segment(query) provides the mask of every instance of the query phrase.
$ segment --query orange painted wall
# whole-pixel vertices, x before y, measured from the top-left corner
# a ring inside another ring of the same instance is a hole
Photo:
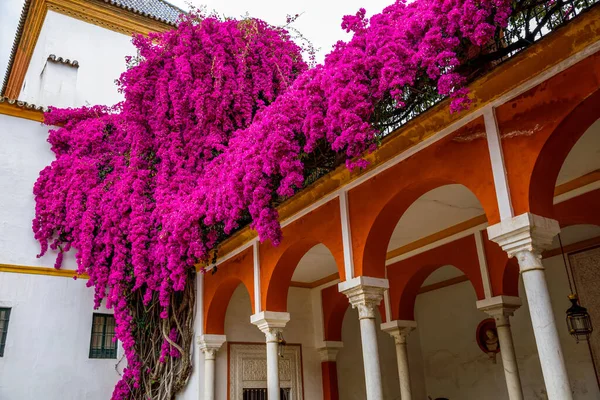
[[[600,95],[597,91],[600,86],[600,54],[596,53],[545,82],[497,108],[496,113],[502,140],[502,144],[512,202],[515,216],[529,211],[543,216],[552,217],[552,203],[554,188],[559,170],[572,147],[589,126],[600,117]]]
[[[342,341],[342,327],[343,321],[346,311],[350,305],[347,297],[338,291],[337,285],[334,285],[321,290],[322,302],[324,337],[324,341]]]
[[[275,247],[270,243],[261,243],[260,248],[261,286],[262,310],[275,311],[287,311],[287,295],[292,276],[300,260],[311,248],[320,243],[325,245],[332,254],[336,262],[341,279],[345,280],[339,199],[336,198],[283,228],[283,240],[279,246]]]
[[[591,224],[600,226],[600,188],[568,200],[557,204],[554,207],[554,216],[559,222],[562,228],[563,227],[580,224]]]
[[[355,269],[356,275],[383,277],[385,258],[388,244],[395,226],[408,207],[423,194],[437,187],[455,183],[462,184],[472,191],[480,201],[486,213],[488,220],[493,223],[499,219],[487,142],[483,136],[485,132],[482,119],[477,119],[450,137],[445,138],[376,176],[349,192],[349,202]]]
[[[329,362],[322,362],[321,365],[322,372],[323,392],[323,400],[339,400],[339,395],[337,375],[337,369],[336,362],[331,361]]]
[[[252,246],[238,255],[218,266],[217,272],[213,274],[209,271],[204,276],[204,292],[203,296],[204,314],[204,332],[208,334],[224,334],[224,324],[227,308],[232,295],[236,288],[242,283],[249,293],[252,307],[254,310],[254,284],[253,251]]]

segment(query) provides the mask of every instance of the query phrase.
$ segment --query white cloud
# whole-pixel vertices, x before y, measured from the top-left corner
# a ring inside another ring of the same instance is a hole
[[[273,25],[283,25],[288,14],[302,14],[294,26],[308,39],[312,42],[314,46],[321,49],[318,54],[317,61],[321,62],[324,57],[338,40],[348,40],[351,36],[341,29],[340,25],[343,15],[354,14],[362,7],[366,8],[368,16],[381,12],[385,6],[392,4],[395,0],[350,0],[338,1],[308,0],[300,1],[280,0],[276,1],[270,0],[257,0],[253,1],[241,0],[170,0],[171,3],[184,9],[188,9],[188,4],[198,7],[204,5],[210,10],[215,10],[219,13],[232,17],[239,17],[248,13],[253,17],[260,18]]]

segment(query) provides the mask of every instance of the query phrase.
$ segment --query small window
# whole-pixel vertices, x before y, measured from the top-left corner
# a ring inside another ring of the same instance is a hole
[[[98,358],[103,359],[116,358],[117,352],[117,342],[113,340],[115,333],[115,320],[113,315],[107,314],[94,313],[93,318],[90,347],[89,358]]]
[[[243,400],[267,400],[267,388],[243,388]],[[280,388],[280,400],[288,400],[291,398],[290,394],[291,390],[290,388]]]
[[[0,357],[4,357],[4,351],[6,342],[9,320],[10,316],[11,308],[0,308]]]

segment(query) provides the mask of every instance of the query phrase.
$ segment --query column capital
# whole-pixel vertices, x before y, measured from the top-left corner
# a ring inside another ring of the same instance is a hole
[[[508,317],[513,316],[514,313],[522,304],[520,297],[510,296],[496,296],[491,298],[480,300],[476,302],[478,310],[482,311],[495,318],[497,326],[506,325],[508,324]]]
[[[343,348],[343,342],[337,341],[325,341],[322,347],[317,348],[317,352],[320,354],[321,362],[335,362],[338,354],[339,350]]]
[[[214,359],[216,356],[216,354],[221,347],[226,341],[226,335],[204,334],[197,337],[197,343],[199,346],[200,350],[204,353],[206,358],[210,359]]]
[[[399,344],[406,343],[406,338],[412,331],[416,329],[417,325],[416,321],[408,320],[393,320],[395,321],[386,322],[381,324],[381,329],[393,337],[395,342]]]
[[[518,216],[500,222],[487,228],[488,238],[501,246],[503,250],[507,252],[510,258],[522,252],[529,252],[539,255],[543,251],[551,247],[554,238],[560,231],[559,223],[555,220],[529,213],[525,213]]]
[[[360,276],[340,283],[338,285],[338,290],[347,296],[352,307],[358,309],[360,319],[368,318],[375,319],[375,308],[379,306],[383,297],[384,291],[389,288],[389,283],[387,279]]]
[[[286,312],[263,311],[259,313],[251,315],[251,323],[255,325],[266,335],[267,341],[276,341],[278,333],[282,331],[290,319],[290,314]]]

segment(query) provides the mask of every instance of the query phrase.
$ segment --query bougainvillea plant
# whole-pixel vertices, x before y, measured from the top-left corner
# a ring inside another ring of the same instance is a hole
[[[343,17],[342,27],[354,35],[348,43],[338,42],[322,64],[310,69],[302,59],[302,49],[291,40],[287,31],[254,19],[233,20],[195,14],[183,16],[176,30],[133,39],[140,54],[118,81],[125,101],[113,107],[94,106],[75,109],[51,109],[46,115],[46,124],[61,127],[50,131],[49,141],[57,159],[42,171],[34,189],[37,212],[32,227],[44,254],[49,248],[58,252],[56,267],[60,267],[64,253],[74,248],[79,273],[89,275],[88,285],[95,288],[95,302],[113,308],[117,324],[116,335],[124,347],[127,366],[113,393],[113,399],[171,399],[184,387],[190,375],[195,293],[195,266],[209,260],[217,243],[248,222],[262,239],[277,245],[282,238],[275,204],[296,194],[315,170],[345,160],[349,168],[366,166],[362,154],[375,148],[381,135],[379,110],[404,107],[410,89],[427,86],[440,95],[450,97],[453,112],[469,106],[464,77],[456,70],[464,60],[465,49],[484,46],[507,21],[511,9],[507,0],[417,0],[411,3],[397,2],[368,20],[362,8],[356,15]]]

